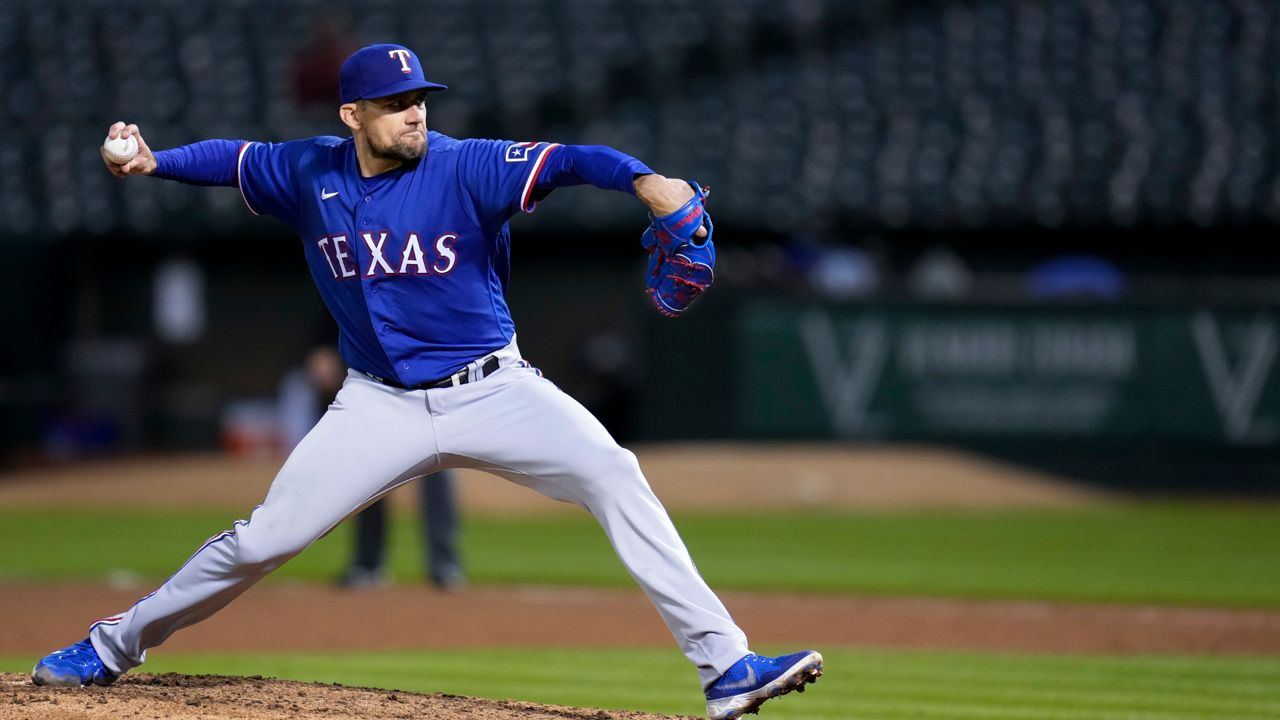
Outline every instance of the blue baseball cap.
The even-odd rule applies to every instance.
[[[361,99],[379,98],[417,89],[426,89],[430,92],[446,90],[448,86],[426,81],[420,61],[412,51],[400,45],[392,44],[377,44],[359,49],[345,60],[340,71],[340,94],[342,103],[349,103]]]

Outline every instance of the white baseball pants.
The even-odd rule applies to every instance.
[[[555,499],[578,504],[590,512],[603,527],[619,558],[654,604],[686,656],[697,667],[704,688],[748,652],[746,637],[701,577],[669,517],[644,478],[634,455],[620,446],[587,410],[522,361],[514,341],[498,353],[502,367],[484,379],[449,388],[409,391],[383,386],[352,370],[323,418],[293,451],[274,480],[263,503],[231,529],[210,539],[162,586],[121,615],[100,620],[91,627],[90,638],[107,667],[118,674],[144,663],[147,649],[161,644],[174,632],[210,616],[368,503],[409,480],[446,468],[467,467],[487,470]]]

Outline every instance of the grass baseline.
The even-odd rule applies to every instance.
[[[881,595],[1276,608],[1280,602],[1280,505],[1246,506],[1155,503],[1080,510],[1040,511],[993,510],[872,513],[822,512],[743,515],[677,514],[676,523],[706,580],[717,590],[753,590]],[[115,574],[153,583],[169,576],[205,538],[229,527],[236,513],[210,510],[173,512],[50,508],[46,510],[0,510],[0,582],[49,581],[101,581]],[[462,548],[469,575],[474,583],[634,587],[594,520],[584,514],[536,518],[477,516],[464,517]],[[271,580],[331,582],[339,573],[351,553],[350,526],[344,524],[272,575]],[[416,522],[398,516],[392,523],[389,551],[394,576],[402,582],[423,580],[421,530]],[[102,543],[103,528],[111,528],[111,554],[83,552]],[[41,554],[25,552],[31,537],[41,537]]]

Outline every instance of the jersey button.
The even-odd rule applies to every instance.
[[[411,369],[409,363],[403,363],[402,365],[402,369],[407,370]]]
[[[372,198],[371,196],[367,196],[363,199],[366,203],[371,202]]]
[[[387,326],[385,323],[382,327],[382,334],[385,334],[384,335],[388,334],[390,329],[388,324]]]
[[[373,285],[370,290],[373,293],[378,293],[379,289],[377,285]]]

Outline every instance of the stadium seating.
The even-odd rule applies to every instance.
[[[125,117],[143,124],[156,146],[168,146],[206,137],[275,139],[340,131],[331,106],[300,96],[297,79],[322,29],[336,30],[348,48],[370,41],[398,40],[420,51],[430,76],[452,86],[432,108],[431,125],[452,134],[613,144],[674,175],[690,175],[721,189],[714,202],[738,222],[771,231],[842,224],[873,228],[1247,223],[1280,221],[1280,105],[1280,4],[1263,0],[998,0],[841,3],[834,0],[455,0],[421,1],[217,0],[168,1],[11,0],[0,7],[0,88],[8,134],[0,152],[0,218],[10,234],[159,232],[164,217],[180,213],[216,223],[244,222],[235,198],[166,185],[133,192],[119,205],[120,185],[96,168],[95,148],[109,122]],[[587,222],[608,225],[610,203],[593,199],[572,210]]]

